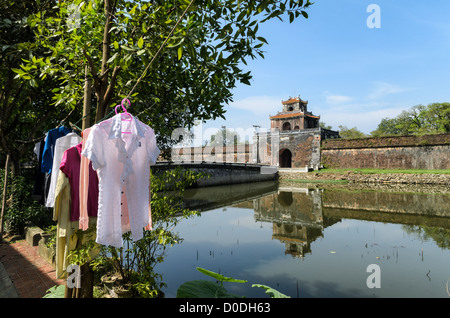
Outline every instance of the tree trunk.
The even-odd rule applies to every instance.
[[[6,196],[7,192],[8,176],[10,160],[10,155],[8,154],[6,158],[5,170],[4,183],[3,191],[2,196],[2,203],[0,219],[0,242],[2,241],[3,235],[4,217],[4,213],[6,206]]]
[[[102,54],[102,58],[100,76],[96,81],[99,81],[97,86],[97,109],[95,123],[99,122],[103,118],[105,117],[107,105],[107,101],[105,97],[108,86],[108,76],[106,73],[108,69],[107,66],[107,62],[110,56],[110,42],[111,34],[110,36],[111,22],[111,0],[105,0],[105,24],[103,40]]]

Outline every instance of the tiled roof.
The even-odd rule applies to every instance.
[[[270,116],[270,119],[285,118],[294,117],[298,117],[302,115],[304,115],[304,113],[300,112],[292,112],[290,113],[280,113],[276,115],[272,116]]]
[[[291,104],[296,103],[301,101],[302,103],[306,103],[306,104],[309,102],[305,101],[304,101],[297,97],[298,98],[292,98],[292,96],[289,100],[283,101],[282,102],[283,105]]]
[[[276,119],[287,118],[304,116],[314,118],[320,118],[320,116],[317,116],[309,114],[305,114],[302,112],[293,112],[289,113],[280,113],[276,115],[272,116],[270,116],[270,119]]]

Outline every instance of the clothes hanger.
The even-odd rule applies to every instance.
[[[118,114],[117,109],[120,106],[122,107],[123,113],[121,113],[121,117],[122,121],[131,121],[132,119],[132,117],[130,113],[129,114],[126,108],[125,108],[124,104],[125,100],[128,104],[129,105],[131,105],[130,101],[127,99],[123,99],[120,105],[117,105],[116,105],[115,109],[115,113]],[[124,131],[121,133],[130,134],[132,133]]]

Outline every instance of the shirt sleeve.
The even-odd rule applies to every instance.
[[[60,165],[60,169],[66,176],[70,178],[70,171],[68,165],[67,159],[68,153],[67,149],[63,154]]]
[[[149,159],[149,161],[151,165],[155,164],[158,157],[160,153],[160,151],[156,144],[156,139],[155,134],[152,128],[148,128],[148,130],[146,134],[146,144],[147,152]]]
[[[44,173],[48,172],[47,173],[51,172],[53,161],[53,152],[52,145],[54,142],[54,129],[53,129],[49,131],[45,140],[44,148],[43,150],[41,162],[41,172]]]
[[[101,126],[95,125],[91,130],[88,137],[84,148],[81,155],[87,158],[92,162],[92,166],[94,170],[97,170],[105,165],[105,159],[104,154]]]

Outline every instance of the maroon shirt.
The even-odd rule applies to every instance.
[[[70,221],[78,221],[80,216],[79,188],[80,180],[80,169],[81,157],[82,143],[79,144],[66,150],[63,155],[60,166],[60,170],[68,177],[71,190],[71,198]],[[92,167],[92,162],[89,165],[89,188],[87,206],[88,216],[93,217],[97,217],[98,205],[98,178],[97,174]]]

